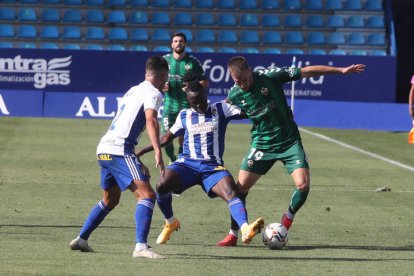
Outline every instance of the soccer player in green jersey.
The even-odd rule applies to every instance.
[[[182,33],[176,33],[171,36],[171,43],[172,53],[163,56],[169,64],[169,80],[164,89],[164,101],[162,117],[162,132],[165,134],[174,123],[180,111],[189,107],[186,97],[186,85],[182,78],[189,73],[195,75],[202,86],[207,89],[208,85],[208,81],[201,64],[199,60],[185,52],[186,42],[186,36]],[[174,147],[172,142],[171,144],[165,147],[165,151],[171,162],[175,161],[177,156],[174,152]],[[181,135],[178,140],[179,142],[179,148],[178,153],[182,152],[183,137]]]
[[[292,177],[296,187],[293,191],[288,209],[282,216],[281,222],[288,230],[292,224],[295,215],[306,201],[310,188],[310,180],[309,167],[297,125],[294,120],[292,112],[287,102],[282,85],[287,82],[298,80],[302,78],[333,74],[343,74],[360,73],[364,71],[365,65],[361,64],[352,65],[348,67],[336,67],[320,65],[310,66],[302,68],[286,67],[253,71],[249,67],[245,58],[240,56],[231,58],[228,65],[230,74],[235,83],[228,93],[228,101],[233,104],[243,109],[253,125],[251,132],[251,145],[241,164],[237,183],[240,193],[240,198],[245,201],[250,188],[256,183],[261,176],[266,174],[277,160],[282,161],[287,171]],[[232,218],[230,233],[216,245],[220,246],[236,246],[239,228]]]

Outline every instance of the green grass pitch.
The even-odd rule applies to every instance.
[[[398,133],[306,128],[387,159],[383,160],[322,139],[303,130],[302,137],[311,167],[311,191],[307,202],[298,214],[289,234],[289,244],[285,250],[268,250],[257,235],[251,244],[228,248],[215,247],[215,243],[227,234],[229,226],[229,214],[226,203],[219,199],[209,200],[198,186],[173,199],[175,215],[181,220],[182,229],[174,234],[166,245],[159,246],[154,242],[164,223],[161,213],[156,206],[148,242],[156,252],[167,256],[165,260],[132,259],[135,233],[134,226],[135,199],[128,191],[123,194],[120,204],[91,236],[90,245],[95,249],[95,253],[72,252],[68,247],[68,242],[77,235],[89,211],[101,197],[99,185],[99,169],[95,155],[96,145],[110,123],[106,120],[55,119],[35,118],[11,118],[1,117],[0,122],[0,275],[38,274],[42,275],[316,275],[412,275],[414,268],[414,177],[413,167],[414,145],[407,145],[407,133]],[[278,162],[271,171],[254,186],[246,200],[250,221],[262,216],[266,223],[277,222],[289,203],[293,182]],[[249,125],[230,124],[226,139],[225,166],[237,177],[238,167],[249,145]],[[142,159],[152,170],[152,186],[156,181],[158,173],[154,166],[154,159],[151,152]],[[385,185],[391,187],[391,192],[374,192]],[[144,132],[141,145],[149,142]],[[408,168],[403,168],[397,164],[406,164]]]

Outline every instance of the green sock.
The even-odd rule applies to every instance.
[[[293,214],[294,214],[303,206],[307,199],[307,197],[309,193],[309,189],[306,191],[300,191],[300,190],[296,188],[293,192],[292,194],[291,201],[289,205],[289,211]]]
[[[174,154],[174,146],[171,142],[169,145],[165,146],[165,150],[166,154],[169,158],[171,162],[174,162],[176,160],[176,156]]]

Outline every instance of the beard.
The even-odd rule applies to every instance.
[[[174,48],[174,52],[178,54],[180,54],[184,52],[185,50],[185,46],[181,47],[178,47]]]

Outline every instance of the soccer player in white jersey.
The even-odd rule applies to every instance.
[[[101,187],[103,191],[103,198],[91,210],[77,238],[72,241],[69,245],[72,250],[79,250],[83,252],[90,252],[94,250],[88,245],[88,238],[104,219],[119,203],[121,192],[128,189],[133,193],[137,201],[135,213],[136,229],[136,245],[132,257],[159,258],[165,258],[153,252],[147,243],[147,239],[152,219],[156,195],[149,182],[149,171],[134,154],[134,149],[137,144],[141,133],[147,128],[148,135],[155,152],[156,167],[160,169],[160,174],[164,175],[164,165],[160,145],[157,113],[162,101],[162,96],[161,92],[168,79],[168,64],[164,58],[158,56],[154,56],[147,59],[146,66],[145,81],[129,89],[120,101],[117,113],[105,135],[101,139],[97,149],[98,162],[101,168]]]
[[[208,104],[204,87],[197,81],[191,81],[187,87],[187,99],[191,108],[181,110],[173,126],[160,138],[161,146],[165,146],[178,136],[184,135],[183,150],[176,161],[167,167],[164,175],[159,178],[156,189],[157,193],[157,203],[165,217],[166,223],[163,230],[157,239],[157,244],[163,244],[168,241],[172,233],[180,228],[180,221],[173,216],[172,199],[172,193],[180,194],[190,187],[199,184],[209,197],[213,198],[218,196],[227,202],[231,214],[241,228],[243,243],[248,244],[258,232],[260,232],[265,222],[259,217],[255,222],[248,224],[247,212],[243,203],[238,196],[233,177],[225,167],[222,159],[224,148],[225,133],[228,122],[233,119],[240,119],[244,116],[239,108],[229,104],[224,101]],[[154,149],[151,144],[136,152],[138,157]]]

